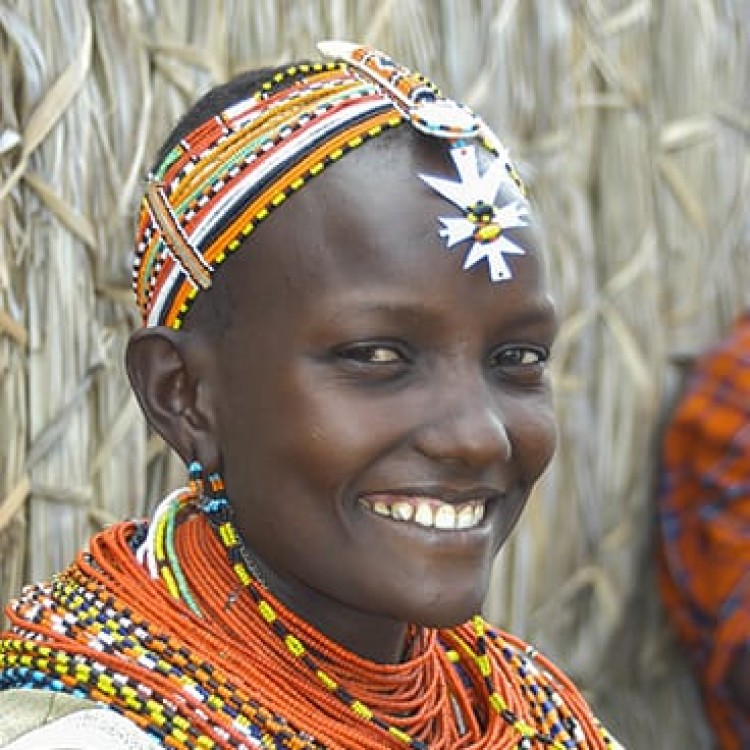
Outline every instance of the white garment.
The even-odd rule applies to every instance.
[[[161,747],[157,742],[139,729],[135,724],[110,710],[97,708],[78,711],[58,719],[30,732],[3,746],[4,750],[156,750]]]

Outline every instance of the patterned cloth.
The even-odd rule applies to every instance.
[[[675,411],[665,435],[659,493],[659,567],[662,596],[670,616],[699,676],[707,715],[722,750],[750,749],[750,718],[733,700],[725,681],[728,667],[738,651],[750,643],[750,310],[737,321],[728,338],[698,360],[684,396]]]

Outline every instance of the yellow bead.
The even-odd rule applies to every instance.
[[[477,657],[476,662],[482,676],[487,677],[491,674],[492,670],[490,661],[488,656],[486,654],[481,656]]]
[[[483,226],[478,229],[475,234],[476,239],[485,242],[489,242],[495,240],[501,233],[501,227],[496,224],[490,224],[492,225]]]
[[[373,715],[371,711],[364,704],[357,700],[356,700],[350,705],[355,714],[361,718],[368,721],[372,720]]]
[[[497,713],[501,713],[503,711],[507,709],[507,705],[501,695],[494,691],[488,698],[490,705]]]
[[[186,732],[190,727],[190,722],[183,716],[176,716],[172,719],[172,723],[179,729]]]
[[[210,708],[214,710],[219,710],[223,708],[224,702],[218,696],[214,695],[210,695],[207,699],[207,704]]]
[[[236,563],[233,567],[235,573],[243,585],[247,585],[251,582],[252,578],[244,566],[240,563]]]
[[[328,690],[332,692],[337,689],[338,686],[337,683],[324,672],[321,670],[317,670],[316,674],[321,682]]]
[[[231,525],[225,522],[219,529],[220,536],[224,544],[229,547],[233,546],[237,541],[237,537]]]
[[[285,636],[285,643],[288,649],[294,656],[298,658],[302,656],[305,652],[305,647],[294,635],[289,634]]]
[[[389,733],[395,737],[402,742],[407,744],[411,742],[411,738],[410,735],[396,727],[389,727]]]
[[[258,608],[261,615],[268,623],[274,622],[276,618],[276,614],[270,605],[266,601],[262,601],[258,604]]]

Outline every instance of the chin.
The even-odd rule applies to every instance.
[[[437,587],[431,597],[429,590],[423,590],[418,598],[411,600],[400,613],[397,619],[417,625],[425,627],[442,629],[455,627],[469,620],[481,611],[487,591],[487,585],[463,592],[446,591],[446,587]]]

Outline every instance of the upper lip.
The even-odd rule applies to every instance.
[[[504,490],[497,487],[479,485],[466,488],[459,488],[442,485],[428,485],[424,486],[415,486],[381,489],[363,492],[359,493],[359,497],[366,499],[370,497],[387,495],[394,496],[414,497],[435,499],[443,503],[455,505],[476,500],[489,500],[500,497],[505,494]]]

